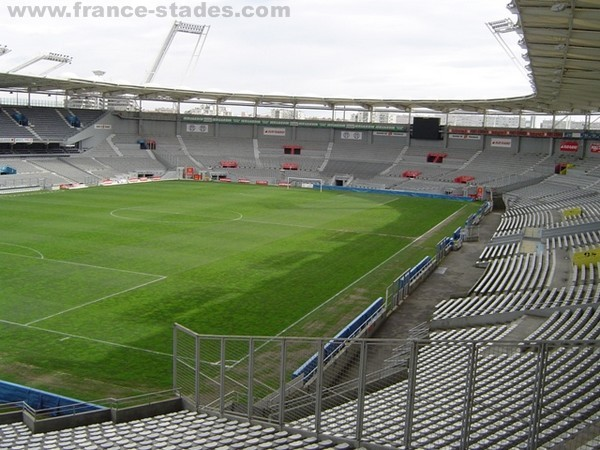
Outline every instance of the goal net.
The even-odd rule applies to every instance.
[[[318,188],[321,193],[323,189],[323,180],[315,178],[295,177],[287,177],[288,188],[291,187],[307,188],[309,189]]]

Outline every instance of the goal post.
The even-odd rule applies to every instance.
[[[317,187],[321,193],[323,190],[323,179],[313,178],[299,177],[287,176],[287,182],[288,188],[292,187],[296,187],[312,189]]]

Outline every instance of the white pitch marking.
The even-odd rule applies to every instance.
[[[375,271],[395,257],[422,239],[427,235],[451,219],[466,207],[466,204],[464,206],[422,234],[400,249],[395,253],[379,264],[348,285],[321,304],[276,335],[278,337],[317,311],[322,307],[328,304],[341,294]]]
[[[382,266],[413,245],[424,238],[427,235],[444,224],[451,219],[466,207],[468,205],[464,205],[454,213],[443,220],[416,238],[385,260],[342,289],[331,297],[319,305],[299,319],[278,333],[273,337],[279,337],[292,328],[313,314],[324,306],[328,304],[344,292],[378,269]],[[267,345],[272,340],[267,340],[255,350],[258,350]],[[244,360],[246,358],[242,358],[238,363]]]
[[[40,252],[34,248],[20,245],[3,242],[0,242],[0,246],[7,246],[20,248],[28,250],[38,255],[39,257],[35,259],[44,259],[44,255]],[[9,255],[20,256],[27,256],[31,257],[32,256],[26,255],[22,255],[9,252],[6,252],[0,251],[0,253]]]
[[[13,322],[1,319],[0,318],[0,323],[3,323],[7,325],[15,326],[34,330],[53,334],[61,336],[65,339],[73,338],[106,345],[138,351],[163,356],[172,357],[172,354],[151,350],[117,343],[73,334],[51,330],[35,326]]]
[[[87,267],[92,268],[110,271],[114,271],[119,272],[158,278],[166,278],[166,276],[142,272],[134,271],[123,269],[113,268],[109,267],[76,262],[71,261],[46,258],[42,255],[42,257],[36,257],[28,255],[24,255],[0,251],[0,254],[5,254],[13,256],[31,259],[41,260],[42,259],[47,262],[53,262],[61,264],[65,264],[83,267]]]
[[[123,220],[129,220],[155,223],[178,224],[203,224],[222,223],[240,221],[244,215],[237,211],[228,211],[237,215],[237,217],[231,219],[217,220],[204,220],[200,217],[196,220],[183,220],[179,221],[165,220],[157,220],[145,218],[141,218],[129,217],[118,215],[118,211],[135,210],[139,210],[143,207],[128,207],[124,208],[119,208],[110,212],[109,215],[115,218]],[[184,213],[178,212],[170,212],[151,210],[147,210],[148,214],[157,214],[184,215]]]
[[[64,314],[102,301],[146,286],[163,280],[167,278],[165,275],[154,280],[134,286],[130,288],[116,292],[100,298],[81,304],[47,316],[29,322],[24,325],[28,326],[52,318],[59,316]]]
[[[96,269],[119,272],[148,277],[153,277],[154,279],[118,292],[110,294],[101,298],[90,301],[62,311],[30,322],[25,325],[33,324],[84,307],[107,299],[118,295],[132,291],[163,280],[167,278],[167,276],[127,270],[75,262],[63,260],[58,260],[46,258],[39,252],[27,247],[23,247],[40,254],[42,257],[36,257],[32,256],[1,252],[12,256],[40,260],[42,259],[47,262],[52,262]]]

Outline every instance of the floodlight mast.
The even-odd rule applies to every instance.
[[[198,25],[175,21],[161,48],[153,65],[149,72],[145,82],[146,84],[152,82],[164,58],[170,47],[177,32],[188,33],[198,35],[198,39],[186,71],[186,76],[193,62],[196,65],[205,41],[210,27],[206,25]]]
[[[34,64],[39,61],[43,60],[50,61],[58,63],[53,66],[39,74],[39,76],[45,76],[50,72],[65,64],[70,64],[72,61],[72,57],[65,55],[51,52],[46,54],[38,56],[6,72],[9,73],[14,73],[25,68]]]
[[[509,46],[502,37],[502,34],[513,32],[521,33],[521,28],[510,19],[506,18],[501,20],[487,22],[486,25],[489,30],[511,60],[519,70],[526,76],[527,72],[517,58]]]

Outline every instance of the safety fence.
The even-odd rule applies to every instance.
[[[326,362],[326,346],[332,339],[213,336],[199,335],[179,325],[174,326],[174,386],[191,408],[216,414],[269,423],[285,429],[292,429],[322,437],[334,438],[369,448],[470,448],[537,448],[542,445],[600,443],[600,343],[596,341],[550,341],[520,342],[480,339],[454,340],[386,340],[358,339],[344,342],[346,348],[341,357]],[[301,377],[293,377],[294,369],[316,353],[318,357],[315,377],[307,382]],[[483,337],[498,332],[502,327],[485,327],[481,332]]]

